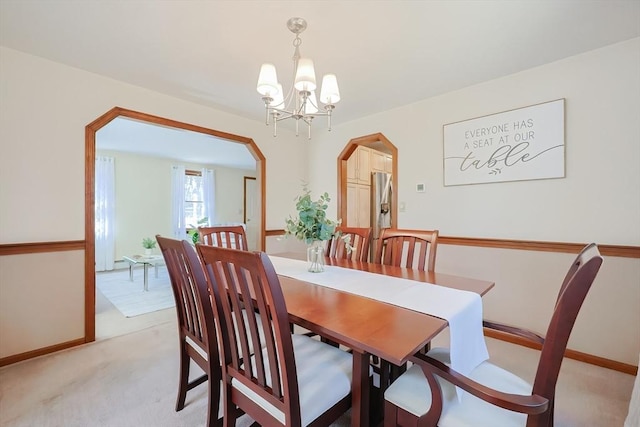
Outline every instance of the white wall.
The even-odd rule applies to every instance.
[[[244,220],[244,176],[256,177],[256,172],[251,170],[238,169],[214,167],[216,180],[216,194],[222,196],[216,199],[216,223],[224,224],[225,223],[242,223]]]
[[[311,185],[314,192],[327,191],[335,198],[337,187],[336,159],[347,142],[355,137],[381,132],[398,148],[398,201],[406,203],[406,212],[399,213],[398,222],[400,228],[440,229],[441,235],[563,242],[640,245],[640,69],[640,38],[631,40],[358,120],[340,125],[338,107],[335,115],[333,131],[329,134],[318,132],[309,152]],[[443,125],[547,101],[566,98],[566,178],[448,187],[443,187]],[[438,251],[437,271],[496,281],[496,286],[485,298],[486,317],[545,332],[549,312],[572,255],[443,246]],[[640,260],[607,257],[599,277],[581,312],[569,348],[635,365],[640,349]],[[415,183],[425,183],[425,193],[415,192]]]
[[[398,217],[401,228],[440,228],[442,235],[632,245],[640,245],[640,122],[640,38],[625,42],[341,125],[337,106],[332,133],[317,130],[310,144],[280,127],[277,139],[261,124],[0,47],[0,183],[0,243],[84,239],[84,126],[114,106],[118,106],[253,138],[267,158],[267,229],[282,229],[287,215],[294,211],[293,200],[300,190],[300,180],[309,177],[313,192],[328,191],[336,201],[336,158],[350,139],[380,131],[399,148],[399,200],[406,202],[407,210]],[[442,128],[444,124],[560,98],[566,98],[566,178],[561,179],[449,187],[442,186]],[[567,254],[543,254],[536,252],[443,246],[439,251],[437,270],[495,281],[496,286],[485,299],[486,316],[540,330],[571,256]],[[635,365],[640,348],[640,263],[637,259],[609,258],[581,313],[569,347]],[[44,268],[39,277],[23,279],[18,275],[4,275],[0,284],[0,338],[20,324],[20,334],[13,334],[17,342],[0,341],[0,357],[50,345],[40,337],[52,333],[58,342],[79,338],[78,324],[71,320],[82,314],[82,304],[64,297],[84,295],[82,279],[47,277]],[[17,305],[26,286],[31,288],[36,303],[33,310]],[[426,193],[414,193],[417,182],[426,183]],[[274,251],[290,245],[269,239]],[[56,318],[56,310],[67,310],[68,317]],[[52,320],[44,324],[37,320],[42,314]],[[3,263],[19,264],[4,256]]]
[[[279,127],[279,137],[275,138],[264,124],[191,103],[6,48],[0,48],[0,244],[17,243],[84,240],[84,210],[85,126],[116,106],[247,137],[252,138],[266,157],[266,192],[267,228],[282,228],[286,217],[293,208],[292,200],[299,191],[299,182],[307,177],[306,158],[308,142],[297,138],[284,127]],[[1,268],[15,271],[24,264],[24,258],[33,258],[30,275],[4,274],[0,283],[0,358],[52,345],[51,336],[57,344],[78,339],[84,335],[84,325],[77,322],[84,317],[84,263],[65,263],[65,268],[75,269],[67,275],[51,275],[47,267],[52,262],[36,262],[35,258],[59,259],[59,254],[3,256]],[[24,289],[30,289],[30,304],[24,303]]]
[[[172,236],[171,216],[171,166],[175,164],[183,164],[187,169],[200,170],[204,167],[215,170],[216,180],[216,223],[243,222],[243,176],[256,176],[255,170],[227,168],[216,165],[187,163],[171,159],[102,150],[98,154],[109,156],[115,158],[115,205],[116,213],[115,234],[116,238],[115,249],[115,260],[121,260],[123,255],[141,254],[143,250],[141,243],[144,237],[154,238],[155,235]],[[152,252],[159,254],[157,246]]]
[[[310,174],[313,188],[336,194],[336,157],[351,138],[381,131],[398,149],[398,199],[406,203],[406,212],[399,214],[399,222],[404,228],[436,223],[443,235],[532,240],[579,242],[592,240],[607,244],[636,245],[640,243],[640,121],[640,38],[629,41],[426,100],[401,108],[340,125],[338,107],[332,133],[316,132],[317,140],[310,147]],[[566,98],[566,178],[447,187],[443,187],[443,125],[450,123],[535,104],[560,98]],[[415,183],[426,183],[426,192],[415,193]]]

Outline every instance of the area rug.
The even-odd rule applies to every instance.
[[[129,281],[129,269],[116,270],[108,272],[100,272],[96,274],[96,286],[103,295],[126,317],[132,317],[156,311],[174,307],[175,303],[167,270],[165,266],[159,266],[157,279],[155,275],[154,268],[150,266],[148,274],[148,291],[144,291],[143,267],[133,269],[133,281]]]

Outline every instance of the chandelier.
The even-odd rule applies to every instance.
[[[287,20],[287,28],[296,35],[293,44],[294,48],[293,63],[293,85],[285,96],[282,85],[278,82],[275,65],[266,62],[261,67],[257,85],[257,90],[262,96],[266,111],[265,121],[267,126],[272,118],[274,131],[273,136],[277,137],[277,122],[288,119],[295,119],[297,137],[299,133],[299,123],[301,119],[308,125],[308,139],[311,139],[311,125],[314,118],[320,116],[327,116],[328,130],[331,131],[331,115],[336,103],[340,100],[339,90],[335,73],[323,75],[320,99],[324,111],[320,111],[316,95],[316,83],[315,72],[312,59],[301,57],[299,48],[302,42],[300,35],[307,27],[307,22],[302,18],[295,17]]]

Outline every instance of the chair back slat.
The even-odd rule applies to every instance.
[[[198,231],[200,238],[200,243],[212,246],[224,247],[233,249],[248,250],[248,246],[244,227],[240,225],[234,226],[221,226],[199,227]]]
[[[216,306],[214,311],[219,322],[225,348],[223,356],[223,364],[229,377],[234,378],[285,412],[299,406],[299,401],[292,341],[287,311],[279,281],[274,269],[266,254],[259,252],[241,251],[198,244],[197,248],[206,269]],[[236,348],[242,348],[242,355],[248,355],[250,348],[256,349],[250,357],[240,355]]]
[[[350,259],[356,261],[363,261],[365,262],[369,260],[369,252],[372,228],[344,227],[340,226],[336,228],[337,235],[327,242],[327,256],[331,258],[342,259]],[[349,254],[343,237],[348,237],[350,246],[353,248]]]
[[[438,230],[429,231],[421,230],[383,229],[376,245],[375,252],[374,262],[381,264],[430,271],[434,271],[436,257],[438,234]]]

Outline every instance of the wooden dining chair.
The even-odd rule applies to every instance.
[[[261,252],[252,252],[221,248],[198,244],[197,248],[204,264],[215,303],[214,312],[221,331],[223,346],[223,370],[225,402],[224,426],[235,425],[234,404],[240,408],[262,426],[280,425],[284,426],[329,425],[351,406],[352,355],[344,351],[303,335],[293,335],[290,330],[287,309],[278,277],[267,255]],[[249,360],[240,358],[237,349],[247,349],[252,342],[255,348],[263,348],[262,352],[256,351]],[[249,319],[247,324],[235,320],[240,307],[244,307]],[[265,332],[261,337],[256,331],[260,321]],[[257,313],[261,316],[251,316]]]
[[[248,246],[244,227],[240,225],[228,226],[219,225],[221,226],[216,226],[198,227],[199,239],[200,243],[213,246],[244,250],[248,250]]]
[[[195,249],[189,242],[162,237],[158,235],[156,239],[162,252],[168,271],[175,300],[179,334],[180,362],[178,393],[175,410],[179,411],[184,408],[187,391],[207,381],[208,393],[207,426],[217,425],[220,401],[220,386],[222,375],[218,346],[218,341],[214,324],[214,316],[205,274]],[[191,359],[204,371],[204,374],[189,382]]]
[[[428,271],[434,271],[439,230],[418,230],[386,228],[382,230],[375,249],[374,263]],[[406,366],[397,367],[384,360],[379,360],[372,356],[372,367],[380,377],[380,385],[381,395],[385,391],[387,386],[398,376],[406,370]],[[429,343],[421,350],[424,354],[431,348]]]
[[[581,306],[599,270],[603,260],[595,244],[589,244],[582,250],[572,265],[561,287],[545,338],[524,329],[486,321],[485,326],[542,344],[542,349],[533,386],[510,372],[486,361],[481,364],[466,377],[450,368],[449,351],[440,348],[434,349],[425,355],[418,353],[410,359],[414,364],[389,387],[385,394],[385,426],[437,426],[444,427],[464,425],[483,426],[506,426],[553,427],[555,388],[569,337]],[[458,398],[461,389],[467,392]]]
[[[390,229],[383,229],[376,245],[374,263],[430,271],[434,271],[436,258],[438,235],[438,230],[422,230]]]
[[[336,228],[336,235],[328,241],[326,253],[328,257],[332,258],[345,259],[367,262],[369,259],[369,252],[372,228],[346,227],[340,226]],[[352,249],[349,251],[346,245],[345,236],[348,240],[348,242]]]

